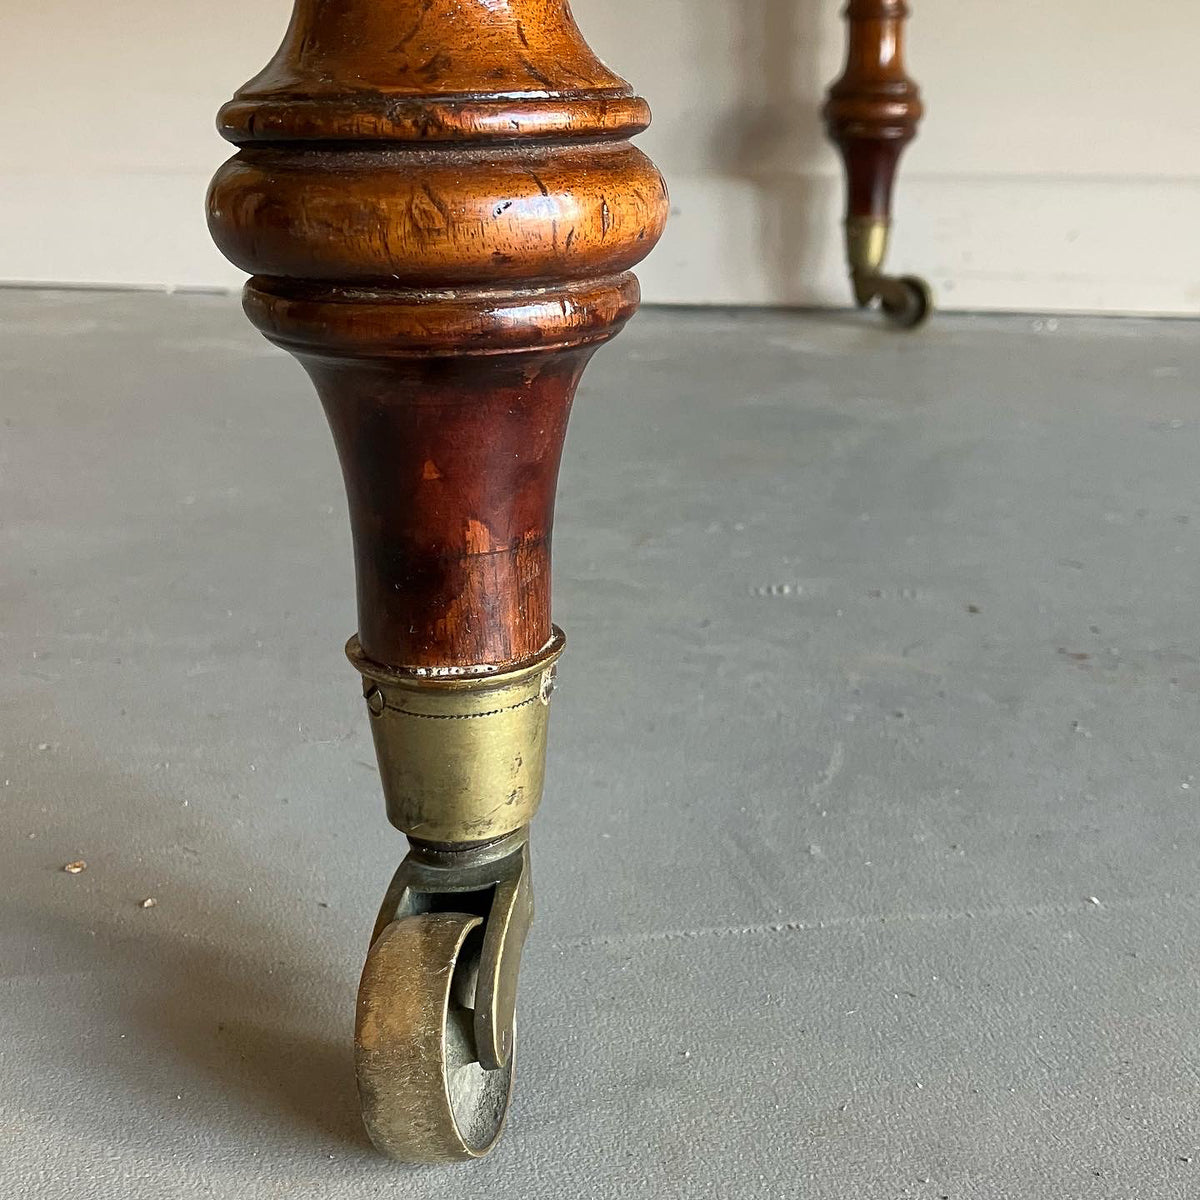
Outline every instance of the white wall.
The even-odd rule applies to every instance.
[[[1200,309],[1200,86],[1193,63],[1200,36],[1200,7],[1189,0],[912,0],[909,65],[926,94],[929,116],[901,171],[892,266],[928,275],[945,307],[1194,313]],[[234,287],[240,278],[209,245],[202,215],[205,184],[228,150],[212,131],[215,108],[264,63],[284,30],[291,0],[44,0],[36,6],[8,0],[0,29],[0,280]],[[576,15],[595,47],[653,101],[657,121],[642,143],[668,174],[676,213],[665,241],[641,271],[649,300],[695,303],[844,303],[839,167],[816,115],[824,88],[840,68],[843,39],[838,0],[574,0]]]

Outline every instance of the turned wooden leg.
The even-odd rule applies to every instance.
[[[666,218],[666,195],[660,174],[628,140],[650,122],[647,106],[589,52],[564,0],[299,0],[276,57],[221,110],[220,131],[239,151],[216,175],[209,194],[209,226],[223,253],[252,276],[245,290],[245,310],[261,332],[301,360],[321,396],[343,466],[355,546],[359,628],[347,651],[363,682],[390,820],[409,837],[410,851],[384,898],[360,986],[355,1052],[364,1119],[377,1147],[404,1162],[441,1162],[483,1156],[500,1135],[512,1081],[517,971],[531,913],[528,829],[541,797],[549,703],[563,636],[550,622],[550,542],[558,469],[572,396],[590,356],[635,312],[640,292],[629,270],[655,245]]]
[[[845,12],[849,34],[847,62],[842,76],[831,86],[824,113],[829,135],[842,152],[847,180],[846,242],[855,298],[861,308],[878,299],[890,320],[908,329],[924,322],[933,305],[929,286],[917,276],[892,277],[883,273],[891,224],[892,198],[897,168],[904,149],[914,137],[924,111],[917,86],[906,74],[904,60],[904,27],[909,11],[904,0],[849,0]]]

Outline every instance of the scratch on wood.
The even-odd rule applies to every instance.
[[[552,90],[554,86],[553,81],[535,67],[528,59],[523,56],[519,56],[518,60],[521,66],[525,68],[532,77],[542,84],[548,90]]]

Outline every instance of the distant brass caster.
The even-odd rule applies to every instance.
[[[846,223],[847,252],[856,303],[861,308],[870,307],[877,299],[887,319],[899,329],[913,329],[925,323],[934,307],[932,290],[926,281],[917,276],[909,275],[897,277],[884,274],[882,268],[886,257],[891,223],[883,218],[849,218]]]
[[[558,632],[536,660],[511,671],[468,676],[390,671],[366,660],[354,639],[347,652],[362,674],[390,820],[409,836],[411,849],[389,887],[378,917],[360,984],[356,1025],[356,1067],[364,1123],[374,1144],[389,1157],[418,1165],[482,1158],[493,1148],[502,1130],[510,1098],[515,1057],[515,1012],[521,954],[533,911],[527,831],[542,795],[550,695],[564,638]]]

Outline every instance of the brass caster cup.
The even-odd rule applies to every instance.
[[[543,790],[549,706],[554,687],[556,666],[565,646],[565,636],[558,629],[538,657],[511,670],[466,676],[442,676],[390,670],[366,659],[356,637],[347,646],[347,655],[362,677],[389,819],[403,833],[426,842],[457,845],[488,842],[528,826],[537,810]]]

